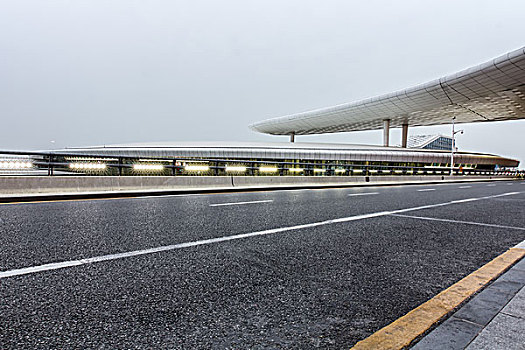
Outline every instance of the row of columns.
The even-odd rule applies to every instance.
[[[389,146],[390,136],[390,119],[384,119],[383,122],[383,146],[387,147]],[[402,138],[401,147],[406,148],[407,148],[408,132],[408,122],[406,122],[402,124]],[[295,142],[295,134],[293,131],[290,135],[290,141],[291,143]]]
[[[389,146],[390,136],[390,119],[384,119],[383,122],[383,146],[387,147]],[[407,148],[408,132],[408,122],[406,122],[402,124],[402,138],[401,147],[406,148]]]

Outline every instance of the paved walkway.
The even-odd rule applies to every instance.
[[[525,349],[525,257],[489,286],[473,298],[444,322],[415,345],[412,349],[466,349],[470,350],[487,349]],[[525,241],[517,247],[525,248]]]

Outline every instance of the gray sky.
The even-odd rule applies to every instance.
[[[73,0],[53,1],[0,0],[0,114],[2,129],[0,149],[36,149],[130,142],[230,140],[249,141],[286,141],[286,137],[268,136],[253,132],[246,126],[255,121],[356,100],[408,87],[472,66],[524,45],[525,2],[521,0],[358,1],[340,0],[189,1]],[[518,158],[525,166],[524,121],[464,125],[465,134],[458,137],[459,149],[493,153]],[[381,131],[364,132],[298,137],[298,141],[339,142],[381,144]],[[450,133],[450,126],[412,128],[410,133]],[[392,143],[400,143],[400,131],[393,130]]]

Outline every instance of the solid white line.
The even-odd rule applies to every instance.
[[[454,223],[474,225],[481,226],[493,227],[497,228],[510,229],[521,230],[525,231],[525,228],[520,227],[508,226],[504,225],[490,224],[475,222],[457,220],[437,218],[407,215],[397,214],[391,214],[391,216],[418,219],[432,221],[436,221]]]
[[[215,204],[211,204],[208,206],[212,207],[223,206],[244,205],[247,204],[266,203],[273,202],[273,200],[257,200],[259,201],[254,201],[236,202],[221,203]]]
[[[508,192],[503,194],[452,201],[390,211],[385,211],[361,215],[352,216],[300,225],[272,229],[248,233],[234,235],[177,244],[127,252],[99,256],[83,259],[66,261],[4,271],[0,272],[0,279],[10,277],[77,266],[113,260],[130,257],[174,250],[184,248],[193,247],[210,244],[278,233],[303,229],[332,224],[366,219],[412,211],[468,202],[513,195],[521,193],[522,192]]]
[[[433,188],[429,188],[427,189],[422,189],[416,190],[419,192],[434,191],[436,190]]]
[[[370,192],[366,193],[358,193],[348,194],[348,196],[360,196],[375,195],[380,193],[378,192]]]
[[[473,186],[460,186],[457,188],[463,189],[470,188]]]

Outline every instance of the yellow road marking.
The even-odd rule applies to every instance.
[[[0,203],[0,205],[6,205],[27,204],[51,203],[60,202],[84,201],[94,201],[115,200],[125,199],[136,198],[140,198],[140,196],[132,196],[128,197],[122,196],[123,197],[119,197],[97,198],[88,198],[66,199],[47,200],[31,201],[26,201],[10,202],[6,202]]]
[[[482,267],[411,311],[397,320],[381,329],[367,338],[357,343],[352,349],[358,350],[367,349],[401,349],[405,348],[429,329],[444,317],[453,311],[459,306],[483,287],[496,278],[525,256],[525,249],[517,248],[511,248]]]
[[[117,200],[128,199],[149,198],[158,197],[163,198],[161,197],[176,196],[184,196],[187,194],[170,194],[166,195],[148,195],[140,196],[142,195],[130,196],[120,196],[101,198],[74,198],[70,199],[66,198],[62,199],[38,200],[8,202],[4,202],[0,203],[0,205],[30,204],[47,203],[63,202],[82,201],[102,201]],[[224,192],[212,192],[208,193],[202,193],[202,195],[209,195],[224,194]],[[232,193],[244,193],[242,192],[229,192]],[[249,191],[245,193],[250,193]]]

